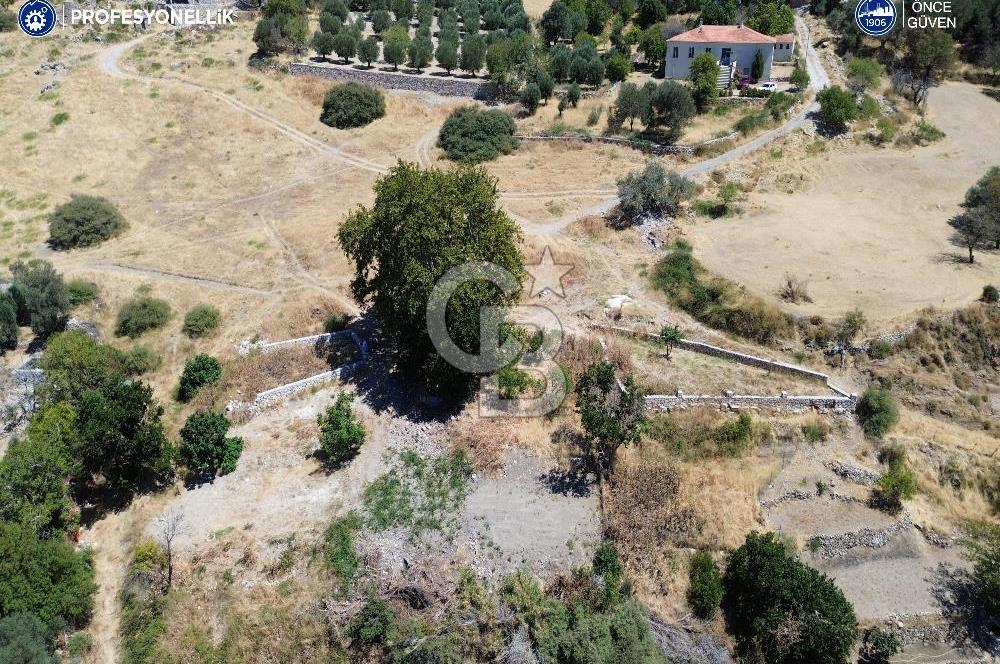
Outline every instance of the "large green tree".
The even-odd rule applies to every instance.
[[[30,527],[12,522],[0,522],[0,617],[20,612],[31,612],[47,625],[60,621],[72,626],[81,626],[88,621],[93,608],[92,595],[96,589],[89,550],[79,551],[62,539],[40,540]]]
[[[517,245],[520,233],[517,226],[499,206],[496,180],[480,168],[460,167],[452,171],[422,169],[413,163],[400,162],[374,184],[375,200],[373,207],[359,206],[346,220],[338,233],[341,246],[356,267],[351,287],[357,301],[370,305],[408,368],[419,372],[437,389],[468,387],[470,377],[447,365],[436,353],[429,335],[426,310],[431,291],[448,270],[473,261],[488,261],[508,271],[519,284],[524,274],[523,261]],[[498,286],[478,280],[462,283],[449,301],[447,323],[451,339],[463,350],[474,353],[479,349],[479,320],[482,307],[510,305],[518,294],[504,294]]]
[[[185,463],[193,472],[225,475],[234,470],[243,448],[243,439],[236,437],[226,437],[231,424],[224,414],[202,411],[188,417],[180,433],[182,444],[181,453]]]
[[[995,249],[1000,249],[1000,166],[992,166],[967,192],[962,207],[969,213],[977,214],[985,228],[985,233],[993,243]]]
[[[120,233],[126,226],[124,219],[114,204],[104,198],[86,195],[75,195],[67,202],[57,207],[49,217],[49,226],[50,234],[49,243],[54,249],[61,250],[91,246],[104,241]]]
[[[772,533],[755,533],[748,534],[744,544],[730,554],[724,577],[724,593],[722,603],[727,629],[736,638],[738,655],[750,661],[763,661],[769,664],[846,664],[858,635],[857,623],[853,608],[832,580],[789,555],[784,546]]]
[[[770,36],[793,33],[795,31],[794,14],[791,7],[784,2],[775,0],[755,3],[747,24],[755,30]]]
[[[715,57],[710,53],[701,53],[692,60],[689,69],[689,79],[692,83],[694,100],[699,112],[705,112],[718,95],[717,83],[720,72],[720,67]]]
[[[13,295],[5,291],[0,293],[0,351],[8,349],[12,349],[16,347],[19,335],[19,329],[17,315],[17,303]]]
[[[919,106],[924,102],[930,88],[939,85],[953,70],[956,62],[955,43],[949,34],[941,30],[911,30],[905,30],[903,36],[902,57],[896,66],[903,75],[903,79],[912,94],[914,103]]]
[[[612,469],[618,448],[638,442],[641,426],[645,417],[645,395],[635,384],[632,376],[627,374],[619,386],[614,366],[606,361],[588,366],[577,382],[575,389],[577,397],[577,409],[580,415],[582,425],[591,445],[591,452],[595,459],[597,467],[602,474]]]
[[[643,121],[647,128],[660,131],[666,141],[671,142],[675,141],[679,138],[684,127],[696,113],[696,103],[687,87],[675,81],[666,81],[657,85],[650,81],[644,85],[644,90],[651,101]]]
[[[27,262],[17,261],[10,266],[12,277],[12,293],[18,305],[19,322],[30,325],[33,332],[40,337],[46,337],[57,331],[62,325],[70,306],[63,277],[54,268],[50,262],[40,259],[33,259]]]
[[[77,439],[75,430],[76,418],[74,411],[68,404],[58,403],[43,408],[35,414],[29,424],[26,437],[12,441],[0,464],[0,520],[18,522],[30,528],[44,538],[56,536],[68,527],[71,521],[70,499],[67,479],[71,471],[70,450],[74,448]]]

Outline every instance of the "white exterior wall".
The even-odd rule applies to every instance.
[[[710,50],[717,62],[721,57],[723,48],[730,48],[732,52],[731,59],[737,62],[740,70],[748,75],[757,51],[760,50],[764,58],[764,68],[761,80],[765,81],[770,80],[772,64],[774,60],[774,43],[751,44],[745,43],[734,44],[714,43],[672,42],[668,41],[665,59],[665,76],[669,79],[679,79],[688,77],[690,64],[694,57]],[[677,57],[673,57],[675,47],[677,51]]]
[[[778,43],[774,45],[774,55],[773,62],[789,62],[793,61],[794,43]]]

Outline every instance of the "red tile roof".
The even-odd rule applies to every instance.
[[[774,37],[778,43],[794,43],[796,38],[795,34],[784,34]]]
[[[756,44],[776,42],[775,38],[760,33],[745,26],[727,25],[703,25],[686,32],[673,36],[666,41],[671,42],[710,43],[747,43]]]

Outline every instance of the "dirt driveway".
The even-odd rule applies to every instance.
[[[796,313],[836,316],[857,305],[873,320],[884,322],[930,305],[945,308],[957,307],[978,297],[985,283],[1000,281],[1000,254],[981,252],[974,267],[959,261],[966,250],[952,244],[947,220],[956,212],[966,190],[991,166],[1000,163],[1000,104],[966,83],[949,83],[930,92],[928,119],[948,134],[945,139],[930,146],[903,151],[892,148],[876,150],[863,145],[812,159],[817,185],[795,194],[771,193],[762,195],[763,211],[741,218],[699,224],[690,229],[698,256],[713,270],[771,297],[787,272],[807,281],[813,304],[796,306]]]

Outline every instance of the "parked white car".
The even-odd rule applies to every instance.
[[[760,83],[760,89],[770,92],[776,91],[776,83],[771,81]]]

